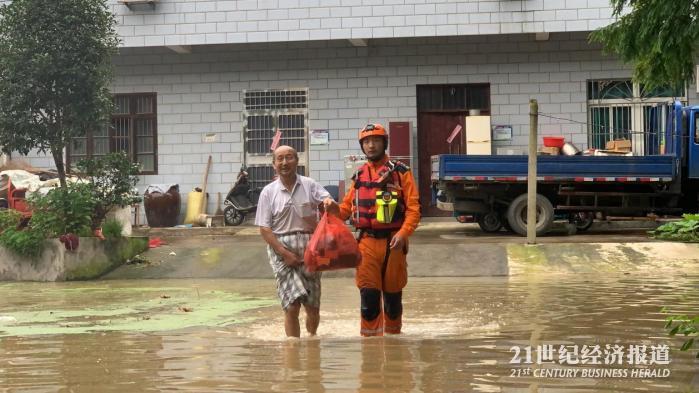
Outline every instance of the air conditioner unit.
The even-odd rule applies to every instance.
[[[136,7],[146,5],[144,6],[149,6],[153,9],[155,9],[155,5],[157,4],[159,0],[119,0],[118,2],[128,7],[128,8],[133,10],[135,6]]]

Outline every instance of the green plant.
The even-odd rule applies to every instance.
[[[122,232],[123,226],[121,222],[115,219],[106,219],[102,225],[102,234],[107,238],[118,238],[122,237]]]
[[[15,210],[9,209],[0,210],[0,232],[3,232],[8,229],[16,229],[20,222],[22,215]]]
[[[113,207],[123,207],[142,201],[134,187],[138,181],[139,164],[131,162],[125,152],[115,152],[98,159],[85,159],[78,162],[77,167],[81,177],[88,181],[88,188],[95,203],[92,216],[93,228],[97,228],[104,219],[108,211]]]
[[[648,232],[651,237],[659,239],[666,240],[689,242],[699,242],[699,214],[684,214],[682,220],[668,223],[660,226],[654,230]]]
[[[51,190],[46,196],[38,196],[34,194],[29,201],[32,206],[33,214],[30,223],[30,230],[41,234],[46,238],[54,238],[64,234],[71,233],[81,236],[90,236],[92,227],[92,215],[95,204],[90,186],[84,183],[74,183],[65,188],[58,188]]]
[[[686,315],[680,315],[678,316],[671,316],[666,318],[666,323],[665,328],[667,329],[670,336],[674,336],[680,334],[688,337],[680,349],[682,351],[689,351],[695,344],[695,339],[699,334],[699,316],[690,317]],[[696,356],[699,360],[699,351]]]
[[[42,233],[28,229],[24,230],[18,230],[14,228],[8,228],[0,234],[0,244],[17,254],[23,256],[27,256],[31,258],[35,258],[43,252],[45,242],[45,238]]]

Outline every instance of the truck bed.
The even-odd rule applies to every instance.
[[[544,182],[672,182],[676,174],[674,155],[655,155],[653,156],[537,156],[537,180]],[[447,155],[432,156],[432,181],[506,182],[526,182],[528,173],[528,156],[524,155],[499,156],[475,155]]]

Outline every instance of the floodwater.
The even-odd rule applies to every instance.
[[[0,283],[0,392],[140,392],[144,391],[243,392],[263,391],[358,392],[686,392],[699,391],[699,362],[692,353],[677,351],[684,339],[666,337],[663,306],[675,313],[699,313],[699,276],[670,276],[620,275],[546,275],[541,277],[412,279],[404,293],[404,334],[396,337],[358,338],[358,293],[351,279],[327,278],[323,280],[323,301],[318,338],[284,339],[282,313],[276,300],[273,280],[150,280],[56,283]],[[603,350],[607,344],[623,347],[646,344],[649,360],[652,346],[669,345],[667,365],[659,350],[656,365],[631,364],[625,356],[615,365],[577,364],[539,361],[537,346],[552,345],[556,356],[561,345],[569,348],[600,345]],[[556,370],[579,370],[577,375],[541,375]],[[610,376],[582,375],[583,369],[590,373],[610,372]],[[638,367],[649,374],[638,375]],[[533,356],[527,364],[528,349]]]

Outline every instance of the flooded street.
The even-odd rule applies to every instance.
[[[359,296],[351,278],[324,278],[319,338],[284,339],[282,313],[276,300],[273,280],[138,280],[59,283],[0,283],[0,390],[30,392],[242,391],[432,392],[436,391],[529,392],[686,392],[699,391],[699,360],[694,359],[695,352],[678,352],[683,338],[669,339],[665,333],[663,306],[678,314],[699,312],[699,276],[669,276],[652,279],[644,275],[548,275],[532,277],[472,278],[412,278],[405,292],[404,334],[397,337],[361,339],[358,335]],[[670,345],[669,364],[636,366],[623,359],[622,365],[565,365],[535,361],[526,364],[526,347],[551,344],[557,350],[562,345],[572,347],[616,345]],[[627,369],[627,377],[596,378],[592,377],[541,375],[542,369]],[[669,370],[670,376],[632,377],[631,369]],[[521,349],[519,364],[511,363],[516,354],[514,347]]]

